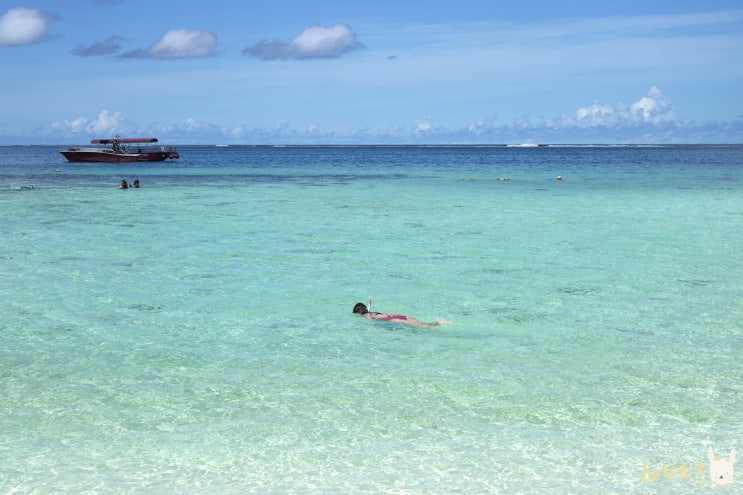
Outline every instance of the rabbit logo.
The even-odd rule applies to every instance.
[[[709,469],[711,480],[713,481],[716,488],[727,488],[732,481],[734,472],[733,466],[735,458],[735,450],[732,450],[728,460],[719,459],[714,456],[711,446],[708,450],[709,462],[710,464]]]

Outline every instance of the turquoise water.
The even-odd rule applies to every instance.
[[[713,488],[705,468],[708,446],[723,458],[741,443],[743,292],[743,147],[559,147],[537,148],[465,147],[185,147],[177,163],[107,165],[66,163],[54,147],[0,147],[0,459],[0,493],[155,494],[336,493],[537,493],[541,494],[709,493]],[[453,322],[430,331],[373,322],[351,315],[352,306],[372,296],[374,310]],[[142,189],[117,190],[121,177],[140,178]]]

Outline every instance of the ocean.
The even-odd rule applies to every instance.
[[[501,146],[179,147],[180,160],[162,163],[100,164],[67,163],[53,146],[1,146],[0,155],[0,494],[577,494],[712,493],[708,449],[721,459],[742,446],[743,334],[743,146]],[[443,317],[452,324],[428,329],[369,321],[351,313],[354,304],[371,300],[374,311],[400,313],[428,321]],[[141,189],[118,190],[120,179],[140,179]]]

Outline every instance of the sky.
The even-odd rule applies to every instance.
[[[154,137],[171,144],[509,144],[532,143],[743,143],[743,3],[739,0],[624,0],[620,2],[528,0],[391,1],[357,2],[345,0],[288,1],[216,0],[197,2],[146,0],[0,0],[0,144],[85,144],[92,139],[112,137]]]

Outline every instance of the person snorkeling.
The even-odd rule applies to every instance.
[[[395,323],[405,324],[421,328],[430,328],[449,324],[449,321],[442,319],[438,319],[433,322],[424,322],[418,319],[399,314],[391,314],[376,312],[371,312],[364,303],[359,302],[354,306],[353,311],[354,314],[358,314],[367,319],[377,321],[383,321]]]

